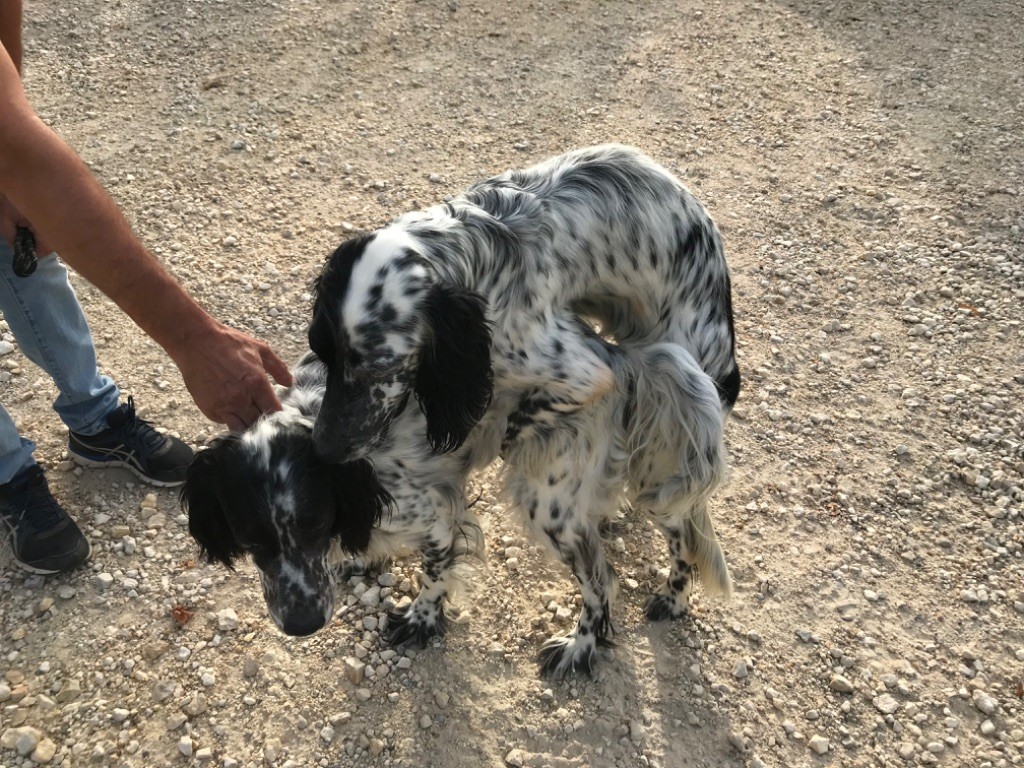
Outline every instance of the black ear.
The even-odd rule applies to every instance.
[[[486,316],[486,301],[478,294],[463,288],[434,288],[426,303],[426,320],[432,335],[421,355],[415,383],[415,393],[427,418],[427,436],[435,454],[449,452],[461,446],[471,430],[482,417],[490,404],[493,390],[493,376],[490,357],[491,335]]]
[[[372,531],[380,522],[385,512],[389,511],[394,501],[390,494],[381,486],[371,463],[365,459],[341,464],[327,465],[330,473],[335,513],[332,535],[338,538],[343,549],[352,554],[360,554],[368,548]]]
[[[209,563],[219,562],[232,569],[234,561],[245,554],[229,525],[218,489],[218,481],[223,482],[223,462],[227,454],[234,449],[236,438],[226,437],[218,440],[209,448],[198,453],[189,468],[179,499],[182,508],[189,516],[189,532],[200,546],[200,552]]]

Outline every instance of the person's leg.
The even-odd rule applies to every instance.
[[[76,462],[89,466],[113,467],[124,466],[148,482],[160,485],[178,485],[183,481],[193,454],[190,448],[178,439],[162,435],[147,422],[137,417],[131,397],[126,404],[119,405],[120,393],[116,384],[98,371],[92,336],[77,298],[69,282],[67,270],[54,254],[40,259],[36,271],[27,278],[17,277],[13,272],[11,251],[6,243],[0,243],[0,307],[24,354],[52,377],[60,392],[54,403],[54,409],[70,430],[69,453]]]
[[[24,568],[35,573],[49,574],[72,569],[87,560],[90,550],[90,544],[75,523],[50,493],[44,474],[33,458],[34,443],[20,437],[14,423],[4,408],[0,407],[0,539],[7,538],[15,561]]]
[[[54,403],[55,410],[72,432],[89,435],[107,428],[106,418],[117,407],[120,393],[115,383],[98,371],[92,337],[81,307],[68,279],[67,269],[54,254],[40,258],[35,272],[27,278],[16,277],[12,268],[12,253],[7,243],[0,238],[0,308],[23,353],[53,379],[60,392]]]
[[[35,464],[33,453],[35,449],[35,444],[21,436],[6,409],[0,406],[0,486],[9,482],[22,472]]]

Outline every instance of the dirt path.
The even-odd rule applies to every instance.
[[[1020,2],[566,2],[114,2],[28,3],[27,81],[38,110],[90,163],[161,258],[213,312],[297,357],[305,343],[308,280],[341,237],[439,199],[484,176],[582,145],[612,140],[637,145],[681,175],[722,226],[733,273],[744,393],[727,434],[734,474],[714,508],[738,593],[728,605],[699,598],[694,622],[648,626],[640,609],[666,563],[658,535],[639,517],[608,550],[625,586],[615,613],[618,645],[593,679],[547,684],[537,678],[534,656],[576,594],[567,573],[545,559],[494,495],[489,474],[478,479],[489,559],[455,626],[441,646],[405,658],[386,651],[373,628],[384,605],[352,596],[332,629],[307,642],[284,639],[267,618],[251,567],[232,574],[198,565],[173,494],[158,493],[155,509],[139,507],[148,492],[117,471],[74,473],[64,463],[65,432],[48,407],[56,391],[17,351],[0,358],[0,395],[47,465],[56,491],[96,543],[91,567],[55,580],[27,577],[0,551],[0,734],[26,726],[0,748],[0,768],[36,764],[13,749],[16,736],[53,742],[52,765],[143,766],[557,766],[1011,766],[1024,762],[1024,529],[1020,509],[1024,488],[1024,64]],[[149,417],[198,444],[211,435],[166,357],[97,292],[78,281],[104,366],[148,411]],[[406,559],[393,569],[395,598],[408,589],[416,563]],[[196,613],[183,629],[168,616],[180,604]]]

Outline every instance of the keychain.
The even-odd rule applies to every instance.
[[[29,277],[36,269],[38,262],[36,254],[36,244],[35,237],[31,230],[25,227],[19,226],[16,230],[13,253],[13,272],[20,277]]]

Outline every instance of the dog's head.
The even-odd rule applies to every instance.
[[[329,259],[314,285],[315,303],[309,334],[310,347],[328,367],[326,391],[313,433],[316,450],[325,459],[336,462],[364,458],[384,441],[391,423],[414,393],[427,417],[427,436],[435,453],[457,449],[484,414],[492,394],[489,329],[484,298],[466,289],[444,285],[430,264],[418,254],[411,239],[393,228],[343,243]]]
[[[280,414],[265,418],[244,434],[221,437],[195,457],[181,492],[181,504],[189,516],[189,529],[207,560],[232,567],[236,560],[250,554],[259,572],[268,609],[279,629],[290,636],[310,635],[326,625],[333,614],[332,568],[327,556],[334,540],[352,554],[367,550],[371,533],[391,499],[379,485],[371,465],[364,461],[339,466],[329,465],[314,456],[310,423],[303,419],[287,424]]]

